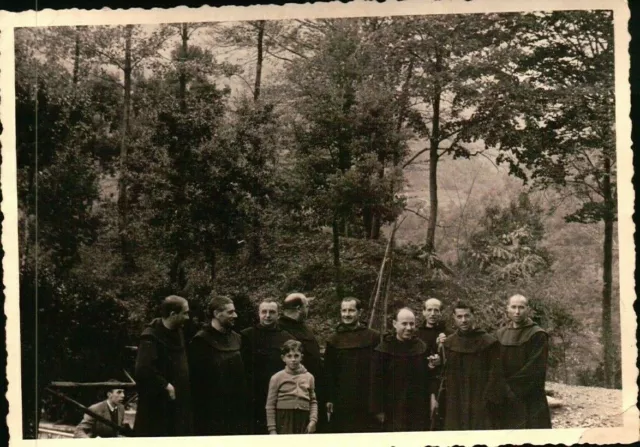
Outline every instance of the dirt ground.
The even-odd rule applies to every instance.
[[[547,382],[546,389],[553,392],[553,397],[563,401],[563,406],[559,408],[552,408],[552,428],[580,428],[603,427],[614,427],[622,425],[622,390],[575,386]]]

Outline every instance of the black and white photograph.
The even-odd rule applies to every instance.
[[[629,109],[627,8],[625,2],[543,2],[506,8],[483,2],[440,2],[438,9],[412,1],[395,5],[372,2],[165,11],[63,11],[2,17],[3,198],[7,331],[18,340],[9,350],[10,430],[13,443],[86,438],[154,438],[179,438],[190,443],[221,436],[226,446],[255,441],[282,445],[273,435],[306,435],[285,442],[445,445],[570,442],[638,441],[634,289],[633,198]]]

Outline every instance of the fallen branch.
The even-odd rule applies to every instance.
[[[135,388],[136,384],[135,382],[88,382],[80,383],[82,382],[59,381],[55,381],[50,383],[50,387],[61,388],[109,388],[113,389],[120,388]]]

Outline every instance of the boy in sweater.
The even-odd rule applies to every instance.
[[[318,407],[315,392],[315,380],[313,375],[309,373],[301,363],[303,356],[301,343],[295,340],[289,340],[282,345],[281,352],[281,357],[285,365],[285,369],[273,375],[270,380],[266,406],[267,425],[270,434],[294,434],[315,433],[318,416]]]

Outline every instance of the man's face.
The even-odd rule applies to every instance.
[[[474,317],[470,310],[471,309],[454,309],[454,322],[456,326],[460,331],[465,332],[471,329],[473,326]]]
[[[125,396],[124,391],[123,389],[114,389],[107,393],[107,398],[111,404],[115,406],[115,405],[120,404],[123,402]]]
[[[528,317],[528,313],[529,309],[526,298],[517,296],[510,298],[507,307],[507,312],[508,318],[516,324],[520,324]]]
[[[215,312],[216,319],[220,322],[221,326],[226,328],[230,328],[234,326],[237,315],[235,309],[234,304],[230,303],[225,305],[224,309]]]
[[[183,326],[189,319],[189,307],[187,302],[184,302],[181,311],[178,313],[174,313],[173,316],[174,321],[176,326],[179,327]]]
[[[401,340],[410,340],[413,336],[415,332],[415,317],[413,313],[406,309],[402,309],[398,314],[396,319],[393,324],[396,331],[397,338]]]
[[[341,321],[346,325],[351,325],[356,324],[361,314],[361,310],[358,310],[356,306],[356,301],[345,301],[341,303]]]
[[[426,323],[428,327],[432,327],[436,325],[440,321],[441,315],[441,303],[436,300],[429,300],[425,302],[425,306],[423,311],[423,315],[425,319]]]
[[[277,303],[269,302],[264,302],[259,305],[259,309],[258,311],[260,324],[263,326],[271,326],[277,322],[278,316],[278,307]]]

